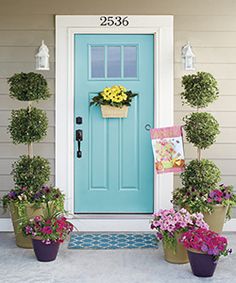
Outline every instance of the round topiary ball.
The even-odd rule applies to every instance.
[[[209,192],[216,187],[221,178],[221,173],[219,169],[212,161],[205,159],[201,160],[194,160],[190,161],[188,165],[186,166],[185,170],[181,175],[182,183],[185,188],[190,188],[193,193],[196,190],[203,193],[207,193]]]
[[[205,149],[212,145],[215,141],[216,140],[216,136],[220,133],[219,128],[219,124],[215,118],[214,117],[214,116],[209,113],[203,112],[195,112],[185,117],[184,120],[185,123],[184,128],[186,132],[186,139],[195,146],[201,149]]]
[[[32,142],[39,142],[42,138],[46,136],[47,132],[48,123],[48,119],[45,111],[32,107],[30,110],[29,108],[25,109],[13,110],[11,113],[10,124],[8,127],[8,131],[9,131],[14,144],[25,143],[23,144],[28,144]]]
[[[32,72],[28,73],[22,73],[24,72],[15,74],[10,78],[8,80],[10,95],[12,98],[16,98],[21,101],[31,101],[43,99],[44,100],[49,98],[51,94],[50,94],[47,82],[43,75],[36,73]]]
[[[38,190],[43,185],[49,181],[50,173],[50,168],[49,161],[39,156],[35,156],[31,158],[27,155],[23,155],[17,161],[13,163],[13,168],[12,173],[15,184],[21,187],[25,187],[30,190]]]
[[[184,102],[192,107],[202,108],[207,107],[207,106],[218,98],[218,89],[217,82],[213,76],[209,73],[203,72],[197,72],[197,74],[185,75],[182,79],[182,86],[184,87],[184,91],[181,93],[181,97],[184,101]]]

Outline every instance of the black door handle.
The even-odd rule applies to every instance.
[[[83,131],[81,129],[77,129],[79,130],[76,130],[76,139],[78,143],[77,158],[81,158],[82,157],[81,144],[82,140],[83,142]]]

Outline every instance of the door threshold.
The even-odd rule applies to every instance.
[[[109,232],[113,231],[120,232],[135,232],[133,231],[139,232],[143,231],[144,232],[151,232],[150,225],[151,215],[108,215],[94,214],[82,215],[77,214],[72,216],[69,220],[75,227],[77,231],[83,232],[81,231],[90,232],[94,231],[97,232]]]
[[[152,214],[111,214],[101,213],[97,214],[91,213],[75,213],[72,218],[77,219],[150,219],[152,218]]]

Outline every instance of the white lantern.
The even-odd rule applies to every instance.
[[[189,42],[184,46],[182,48],[182,57],[184,65],[184,69],[187,70],[195,70],[195,65],[194,67],[195,59],[195,55],[192,50],[190,43]]]
[[[42,41],[42,43],[39,49],[39,52],[35,55],[36,59],[36,70],[49,70],[49,51],[48,47],[44,44],[44,41]]]

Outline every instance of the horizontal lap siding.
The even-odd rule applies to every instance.
[[[7,191],[13,184],[10,177],[11,164],[20,155],[26,152],[26,145],[12,145],[9,136],[6,132],[11,109],[16,109],[27,104],[8,98],[8,86],[5,79],[16,72],[24,71],[25,72],[34,71],[35,66],[34,55],[43,38],[50,49],[50,58],[51,68],[49,72],[42,72],[47,78],[53,97],[46,101],[40,102],[37,106],[47,111],[49,119],[49,126],[48,135],[43,142],[35,145],[35,153],[49,158],[52,168],[51,182],[54,180],[54,132],[55,128],[54,111],[54,93],[55,71],[54,67],[55,39],[54,35],[55,27],[55,14],[134,14],[174,15],[175,69],[175,78],[174,82],[175,92],[175,124],[182,124],[182,117],[190,113],[192,108],[182,106],[180,97],[181,87],[181,78],[185,73],[182,66],[180,54],[181,47],[189,40],[192,44],[196,57],[196,70],[211,72],[219,82],[220,96],[219,100],[210,105],[208,109],[218,120],[220,124],[221,133],[217,138],[217,143],[203,153],[203,156],[212,159],[218,165],[222,172],[222,181],[236,186],[236,172],[235,168],[236,158],[236,22],[236,1],[232,0],[182,0],[178,1],[172,0],[149,0],[145,6],[143,1],[116,1],[102,0],[98,2],[71,0],[65,2],[53,0],[49,1],[43,0],[36,7],[32,1],[28,0],[17,1],[9,0],[2,5],[0,11],[0,194]],[[195,150],[190,144],[186,143],[186,159],[190,160],[196,156]],[[175,188],[181,185],[179,176],[175,176]]]

